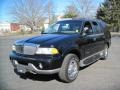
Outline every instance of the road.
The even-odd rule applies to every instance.
[[[14,41],[21,38],[25,38],[25,36],[10,36],[8,37],[0,37],[0,90],[120,90],[120,37],[116,37],[112,38],[112,44],[110,49],[109,50],[109,56],[107,60],[100,60],[84,69],[80,71],[78,77],[74,82],[70,83],[64,83],[59,80],[57,75],[39,75],[27,74],[26,77],[22,78],[21,78],[16,74],[14,73],[13,68],[13,67],[10,62],[9,58],[9,54],[11,51],[11,47]]]

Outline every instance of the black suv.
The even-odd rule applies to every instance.
[[[108,56],[108,48],[110,47],[111,41],[111,36],[109,31],[107,30],[109,29],[106,23],[102,21],[98,20],[82,19],[78,19],[80,20],[67,20],[59,21],[52,25],[41,34],[43,35],[36,36],[28,39],[20,40],[15,42],[12,47],[13,51],[10,55],[10,59],[15,69],[16,70],[20,73],[24,73],[29,72],[37,74],[51,74],[58,73],[60,79],[66,82],[71,82],[77,78],[79,70],[79,67],[83,67],[91,64],[97,60],[102,59],[106,59]]]

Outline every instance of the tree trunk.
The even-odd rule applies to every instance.
[[[29,27],[31,28],[30,33],[33,33],[34,29],[33,27]]]

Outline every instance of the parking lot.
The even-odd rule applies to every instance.
[[[28,36],[10,36],[6,37],[0,37],[0,90],[120,90],[120,37],[116,37],[112,38],[112,44],[109,51],[109,56],[107,60],[100,60],[93,64],[85,68],[80,71],[78,77],[74,82],[70,83],[64,83],[60,81],[57,75],[39,75],[27,74],[25,77],[21,78],[15,73],[14,72],[13,67],[9,59],[9,54],[11,51],[11,47],[13,43],[15,40],[27,37]]]

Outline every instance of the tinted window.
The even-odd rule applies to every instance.
[[[97,34],[102,33],[102,31],[99,24],[96,22],[92,22],[93,26],[94,33]]]
[[[89,21],[86,21],[84,24],[84,29],[82,30],[85,30],[86,34],[89,35],[93,34],[93,32],[91,24]]]
[[[100,22],[100,26],[103,28],[107,27],[106,26],[106,23],[104,22]]]

